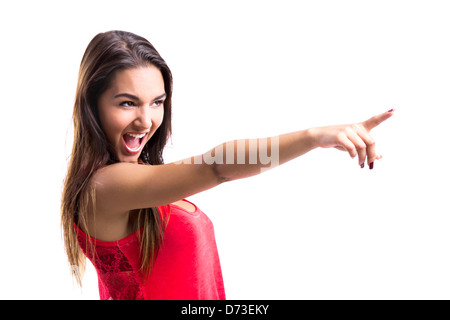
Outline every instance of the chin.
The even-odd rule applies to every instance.
[[[123,150],[119,149],[119,152],[116,151],[117,159],[120,161],[118,162],[133,163],[137,163],[139,158],[141,154],[141,152],[133,154],[129,154],[129,153]]]

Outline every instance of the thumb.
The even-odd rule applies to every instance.
[[[363,126],[369,131],[371,130],[383,122],[388,119],[393,115],[394,111],[394,109],[392,109],[388,111],[378,115],[374,116],[367,120],[362,123]]]

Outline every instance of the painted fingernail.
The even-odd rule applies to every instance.
[[[394,109],[391,109],[387,111],[390,113],[394,112]]]
[[[374,166],[374,162],[371,162],[369,165],[369,169],[372,170]]]
[[[364,163],[363,163],[359,166],[362,168],[364,168]]]

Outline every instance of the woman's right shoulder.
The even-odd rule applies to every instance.
[[[158,165],[142,165],[122,162],[106,166],[98,169],[93,176],[91,182],[96,194],[96,206],[98,205],[105,209],[111,208],[115,211],[124,212],[135,209],[154,207],[158,207],[190,196],[197,193],[213,187],[219,184],[215,173],[209,165],[201,165],[181,163],[173,163]]]
[[[107,165],[103,165],[97,169],[93,175],[92,180],[93,186],[96,190],[99,187],[107,185],[114,183],[118,181],[124,181],[122,176],[132,173],[137,165],[129,163],[120,162],[116,163]]]

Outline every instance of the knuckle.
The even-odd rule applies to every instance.
[[[375,145],[375,141],[373,139],[369,139],[366,143],[367,146],[370,147],[374,147]]]
[[[345,134],[350,135],[348,134],[352,134],[355,130],[354,131],[353,126],[346,126],[344,129]]]
[[[345,141],[345,140],[347,136],[344,132],[343,133],[342,131],[338,133],[337,136],[337,140],[341,142]]]
[[[364,150],[366,149],[366,145],[360,142],[357,142],[355,145],[358,150]]]

